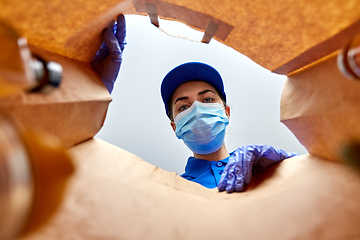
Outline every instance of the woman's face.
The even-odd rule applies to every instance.
[[[191,81],[185,83],[181,85],[175,90],[173,94],[171,103],[173,116],[174,120],[179,113],[185,110],[190,107],[193,103],[195,101],[206,103],[218,103],[223,105],[223,103],[215,88],[210,84],[206,82],[202,81]],[[225,112],[229,118],[230,113],[229,107],[225,107]]]

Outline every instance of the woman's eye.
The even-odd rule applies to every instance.
[[[205,103],[209,103],[213,101],[214,99],[210,97],[206,98],[202,101]]]
[[[181,107],[177,110],[181,112],[182,111],[186,110],[188,107],[188,105],[184,105],[180,106]]]

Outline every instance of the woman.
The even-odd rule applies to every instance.
[[[177,137],[183,140],[187,147],[192,151],[194,156],[189,158],[185,169],[185,173],[180,176],[209,188],[213,188],[218,187],[219,191],[224,191],[231,192],[235,191],[239,192],[243,190],[245,185],[250,182],[253,171],[262,171],[274,164],[290,157],[297,156],[297,153],[287,153],[281,149],[277,149],[267,145],[249,145],[241,147],[228,154],[224,141],[226,127],[229,123],[230,109],[226,104],[226,96],[222,79],[219,73],[213,68],[207,64],[195,62],[190,62],[178,66],[170,71],[162,81],[161,90],[162,97],[167,115],[171,121],[171,125]]]
[[[181,176],[209,188],[217,187],[221,191],[234,192],[243,190],[245,185],[250,182],[253,171],[262,171],[275,163],[296,155],[296,153],[287,153],[280,149],[276,149],[266,145],[249,145],[241,147],[229,154],[224,143],[225,129],[229,122],[230,109],[226,104],[226,96],[221,76],[215,69],[208,65],[201,63],[186,63],[175,68],[169,72],[163,80],[161,88],[161,92],[167,114],[171,121],[171,125],[175,132],[177,137],[182,140],[194,153],[194,157],[189,157],[185,170]],[[104,42],[92,60],[91,64],[111,94],[112,89],[120,68],[125,42],[126,29],[124,16],[120,14],[115,22],[114,20],[103,32]]]

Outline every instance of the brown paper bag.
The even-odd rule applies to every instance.
[[[31,44],[68,57],[82,61],[89,62],[101,43],[100,35],[105,26],[120,13],[146,14],[150,12],[153,19],[157,16],[183,22],[194,28],[204,31],[209,27],[207,34],[222,42],[247,56],[262,66],[277,73],[287,74],[325,56],[341,47],[358,31],[360,24],[360,0],[347,0],[317,1],[308,0],[304,1],[292,1],[280,0],[276,1],[254,0],[226,0],[220,2],[216,0],[162,0],[122,0],[105,0],[100,2],[95,0],[34,1],[10,1],[0,0],[0,19],[11,25],[28,39]],[[154,4],[148,10],[146,4]]]
[[[111,20],[131,6],[131,0],[106,0],[100,2],[96,0],[73,0],[51,1],[46,0],[28,1],[12,1],[0,0],[0,19],[11,26],[22,35],[27,38],[29,43],[33,45],[58,54],[81,61],[90,62],[102,42],[101,33]]]
[[[69,149],[77,165],[77,171],[69,187],[62,207],[46,227],[28,236],[28,239],[261,239],[343,239],[360,237],[359,175],[347,166],[312,156],[303,156],[287,160],[271,168],[263,175],[255,176],[245,192],[233,194],[218,193],[216,189],[209,190],[153,166],[127,152],[98,140],[90,140]],[[100,32],[120,12],[147,14],[135,4],[146,4],[144,1],[135,1],[133,10],[130,1],[119,2],[114,0],[99,1],[69,0],[56,2],[43,1],[0,1],[0,17],[25,36],[40,54],[63,65],[65,74],[63,85],[58,92],[48,96],[24,94],[2,101],[1,106],[16,117],[29,128],[50,133],[59,137],[69,146],[91,138],[101,127],[110,98],[105,88],[88,64],[101,43]],[[160,16],[184,22],[205,32],[210,21],[218,25],[214,37],[249,57],[264,67],[279,73],[287,74],[316,60],[339,48],[356,30],[359,24],[359,0],[340,1],[271,1],[257,0],[235,1],[180,1],[145,1],[154,4]],[[314,110],[309,105],[317,106],[310,97],[316,98],[317,93],[306,98],[305,92],[311,93],[312,84],[307,84],[301,92],[299,109],[306,113],[311,108],[309,122],[304,122],[301,113],[283,115],[283,121],[299,121],[300,139],[306,146],[316,146],[310,152],[316,153],[335,145],[323,136],[329,125],[340,126],[338,122],[336,108],[333,115],[325,113],[317,120],[311,114]],[[315,69],[314,77],[318,71],[320,81],[324,81],[324,73]],[[304,140],[310,136],[310,145]],[[223,26],[230,26],[225,32]],[[335,155],[331,152],[324,157]]]
[[[218,1],[199,0],[195,1],[153,0],[133,0],[134,8],[128,13],[145,14],[150,15],[151,21],[158,16],[162,18],[176,20],[185,23],[193,28],[205,31],[205,35],[209,35],[247,56],[265,68],[280,74],[287,74],[325,56],[341,47],[353,36],[357,33],[360,26],[360,0],[353,0],[344,2],[340,0],[332,1],[291,1],[281,0],[275,1],[253,0],[238,1],[234,0]]]
[[[155,239],[280,239],[360,239],[360,191],[360,175],[348,166],[308,155],[288,159],[270,168],[263,174],[255,175],[244,193],[220,193],[215,189],[207,189],[198,184],[186,180],[175,174],[158,168],[121,149],[100,140],[92,139],[69,149],[69,153],[74,158],[77,170],[69,186],[63,205],[52,220],[45,227],[24,239]]]
[[[350,80],[341,74],[336,64],[337,54],[334,53],[321,61],[289,76],[285,84],[282,95],[281,104],[281,120],[295,135],[310,153],[330,159],[341,160],[343,147],[354,139],[358,139],[360,135],[360,112],[359,108],[360,104],[360,82]]]
[[[93,137],[100,129],[104,122],[108,106],[111,100],[111,97],[101,80],[88,63],[70,59],[35,47],[31,47],[32,52],[47,60],[56,62],[61,64],[63,68],[63,76],[61,84],[59,88],[48,94],[34,93],[22,93],[18,95],[2,98],[0,102],[0,108],[4,110],[15,118],[23,125],[27,128],[37,132],[49,134],[58,137],[66,147],[69,147]]]

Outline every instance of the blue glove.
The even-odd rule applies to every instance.
[[[122,60],[122,55],[124,48],[126,44],[125,40],[126,32],[125,18],[123,14],[120,14],[117,18],[117,22],[113,21],[110,24],[103,32],[102,34],[104,41],[98,51],[95,55],[91,62],[93,68],[99,75],[110,94],[112,92],[114,84],[118,74]]]
[[[272,165],[279,162],[283,160],[295,156],[299,155],[296,153],[288,153],[283,150],[274,148],[270,146],[266,145],[247,145],[237,149],[232,153],[226,166],[221,176],[218,186],[218,191],[223,191],[225,190],[229,193],[236,191],[236,192],[240,192],[244,189],[245,185],[249,183],[251,179],[253,171],[256,172],[261,172],[265,170]]]

